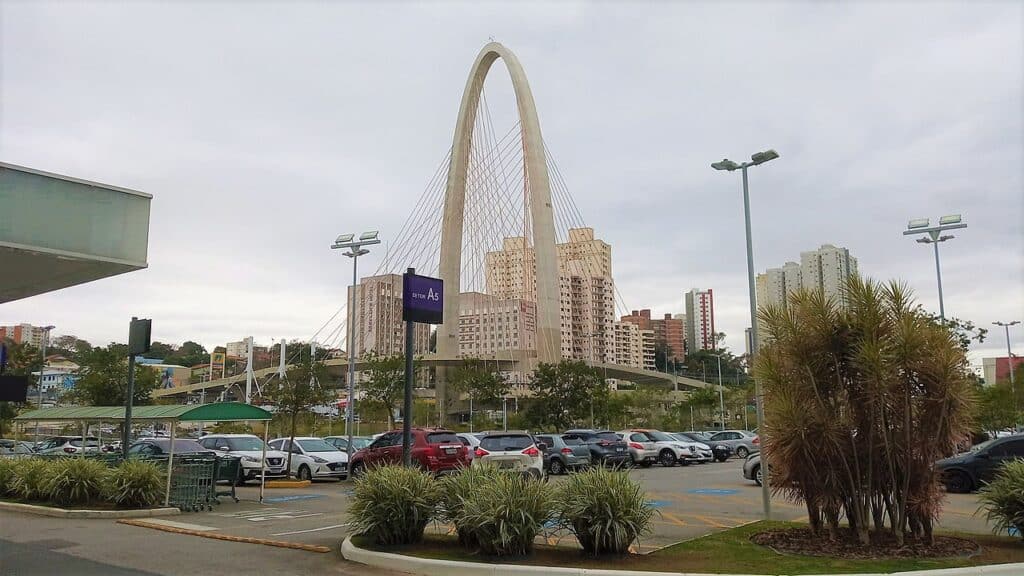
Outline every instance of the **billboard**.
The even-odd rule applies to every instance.
[[[219,372],[222,379],[225,375],[225,371],[226,353],[222,352],[212,352],[210,358],[210,369],[209,374],[210,380],[217,378],[216,374]]]

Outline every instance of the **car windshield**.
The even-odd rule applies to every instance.
[[[673,442],[678,440],[666,433],[658,431],[648,431],[647,434],[656,441],[661,442]]]
[[[533,445],[533,440],[530,436],[524,435],[495,435],[485,437],[481,442],[480,447],[485,450],[490,451],[517,451],[525,449]]]
[[[621,441],[621,438],[617,434],[613,432],[608,431],[606,432],[600,432],[594,435],[599,440],[611,441],[614,442]]]
[[[217,439],[214,443],[218,446],[228,445],[231,450],[236,451],[263,451],[263,441],[255,437],[234,437],[236,438]]]
[[[998,440],[998,438],[994,439],[988,440],[973,446],[970,448],[970,452],[980,452],[986,449],[992,445],[992,444]]]
[[[303,439],[295,441],[302,447],[302,449],[307,452],[333,452],[338,451],[338,448],[328,443],[321,439]]]
[[[194,440],[183,439],[181,440],[176,439],[174,442],[174,449],[175,453],[189,453],[204,452],[208,450]],[[170,439],[160,439],[160,440],[151,441],[164,452],[169,452]]]
[[[360,449],[364,448],[368,446],[372,443],[372,440],[367,438],[353,438],[352,443],[354,449]]]
[[[94,438],[86,438],[86,447],[99,447],[98,440]],[[82,446],[82,438],[75,438],[77,439],[72,439],[68,442],[71,446],[80,447]]]
[[[448,432],[427,433],[427,442],[430,444],[459,444],[460,442],[459,438],[454,433]]]
[[[571,437],[561,436],[562,439],[566,445],[571,446],[575,446],[583,444],[581,440],[575,437]]]

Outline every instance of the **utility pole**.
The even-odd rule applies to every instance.
[[[1006,336],[1007,350],[1007,356],[1009,371],[1009,381],[1011,389],[1011,395],[1015,417],[1015,431],[1017,427],[1017,400],[1015,392],[1015,387],[1014,364],[1009,333],[1009,327],[1021,323],[1017,320],[1005,323],[1000,321],[993,322],[994,325],[1004,327]]]
[[[245,399],[245,404],[251,404],[252,392],[252,387],[254,375],[253,368],[253,336],[246,337],[247,353],[246,378]],[[225,367],[226,365],[226,357],[225,359]]]
[[[49,325],[42,328],[43,332],[43,336],[41,344],[41,364],[39,377],[37,385],[38,399],[37,409],[41,409],[43,402],[43,386],[46,364],[47,349],[50,332],[55,326]],[[35,442],[39,442],[40,438],[40,424],[37,420],[35,434]],[[85,446],[83,437],[83,447]]]

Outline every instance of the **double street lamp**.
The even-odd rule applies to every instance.
[[[750,306],[751,336],[751,354],[756,354],[758,344],[757,335],[757,310],[753,259],[747,169],[752,166],[759,165],[779,157],[778,153],[772,149],[752,154],[751,161],[740,164],[727,159],[711,164],[712,168],[731,172],[738,169],[742,171],[742,177],[745,221],[749,300]],[[765,519],[771,519],[771,510],[769,484],[769,474],[763,474],[762,491],[763,508]],[[759,427],[759,432],[762,437],[762,446],[766,445],[764,439],[765,429],[763,425],[764,415],[763,402],[760,383],[756,383],[757,389],[757,412]],[[763,469],[768,470],[768,462],[763,452],[761,456]]]
[[[348,378],[348,384],[346,410],[346,425],[348,462],[352,461],[353,452],[354,381],[355,377],[355,331],[357,299],[357,261],[359,256],[368,254],[369,250],[362,247],[381,243],[377,231],[363,232],[356,240],[354,234],[345,234],[339,235],[331,246],[331,249],[349,249],[344,255],[351,258],[353,263],[353,272],[352,289],[348,323],[349,332],[346,345],[349,349]]]
[[[949,234],[941,234],[946,231],[957,229],[966,228],[968,224],[962,223],[961,214],[941,216],[938,226],[930,227],[930,221],[926,218],[911,219],[902,235],[910,235],[925,234],[927,235],[917,239],[917,243],[931,244],[934,249],[940,311],[940,317],[944,322],[945,318],[938,244],[952,239],[956,236]]]

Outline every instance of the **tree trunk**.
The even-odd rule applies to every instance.
[[[839,512],[838,507],[834,504],[829,504],[824,507],[824,514],[828,525],[829,539],[832,541],[838,541],[839,537]]]
[[[809,524],[812,534],[817,537],[821,535],[822,526],[823,524],[821,511],[819,506],[809,498],[804,497],[808,514]]]

